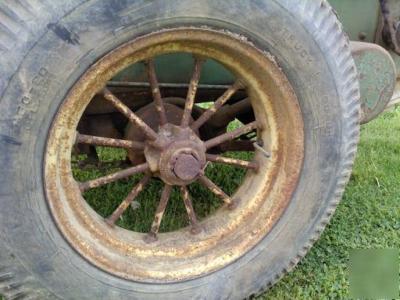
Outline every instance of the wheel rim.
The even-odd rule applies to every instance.
[[[74,86],[58,111],[49,134],[44,164],[45,189],[51,212],[60,230],[73,248],[95,265],[108,272],[127,279],[146,282],[174,282],[202,276],[226,266],[236,260],[259,242],[268,233],[287,207],[298,180],[303,160],[303,123],[297,99],[288,81],[271,56],[260,51],[253,45],[231,34],[211,30],[190,28],[169,30],[141,37],[121,46],[105,56],[88,70]],[[76,182],[72,175],[71,162],[71,153],[75,142],[119,147],[144,152],[146,162],[106,177],[82,183]],[[169,124],[156,76],[153,58],[161,54],[177,52],[193,53],[196,62],[180,126]],[[152,129],[105,87],[107,82],[117,73],[129,65],[142,61],[146,63],[155,106],[161,126],[158,132]],[[76,133],[77,126],[86,108],[98,91],[133,124],[142,130],[147,139],[143,142],[101,138]],[[242,86],[247,90],[256,120],[235,130],[206,141],[200,139],[195,132]],[[214,109],[209,109],[194,121],[191,117],[202,64],[205,58],[211,58],[226,66],[239,79],[214,104]],[[128,231],[114,224],[153,176],[158,176],[165,184],[152,226],[148,234],[144,234]],[[110,217],[104,220],[86,203],[81,192],[141,172],[145,174]],[[227,195],[203,174],[208,162],[239,165],[249,170],[242,183],[234,195]],[[206,152],[220,143],[254,130],[258,130],[253,161],[234,160]],[[191,226],[177,231],[159,234],[159,227],[173,185],[179,186]],[[187,186],[194,181],[198,181],[215,193],[226,204],[214,214],[199,222],[196,217]]]

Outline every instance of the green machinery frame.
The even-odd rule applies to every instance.
[[[360,41],[372,43],[381,43],[381,39],[379,35],[379,30],[382,20],[382,15],[379,0],[328,0],[337,13],[338,17],[342,23],[345,30],[349,36],[351,41]],[[397,68],[398,76],[400,76],[400,56],[392,51],[389,52],[394,60]],[[400,1],[398,4],[400,11]]]
[[[365,123],[373,119],[382,112],[391,100],[393,104],[400,102],[400,0],[329,0],[350,39],[353,52],[360,79],[362,109],[363,115],[360,122]],[[193,68],[193,59],[189,55],[181,54],[171,54],[164,57],[159,57],[156,61],[157,72],[161,83],[178,86],[187,83]],[[200,83],[205,87],[212,85],[226,85],[231,83],[233,79],[229,72],[220,65],[212,61],[208,61],[203,69]],[[145,70],[142,65],[138,64],[122,72],[114,79],[113,86],[125,86],[128,82],[132,86],[144,85],[146,80]]]

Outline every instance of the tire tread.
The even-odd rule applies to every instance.
[[[267,283],[266,288],[260,285],[251,296],[258,296],[270,288],[282,278],[286,274],[296,267],[319,238],[333,215],[343,195],[346,186],[351,175],[360,135],[359,125],[360,115],[360,94],[356,68],[352,57],[348,38],[341,25],[334,10],[331,7],[326,0],[308,0],[303,2],[301,9],[303,18],[302,22],[312,23],[314,37],[323,36],[325,41],[325,47],[322,51],[329,51],[331,56],[335,58],[335,67],[340,73],[341,79],[337,82],[338,90],[342,97],[342,111],[345,116],[345,120],[342,132],[343,144],[343,150],[341,164],[336,186],[333,196],[328,205],[328,206],[318,224],[314,225],[313,230],[303,247],[294,258],[290,260],[278,270],[276,275],[272,280]]]
[[[301,1],[287,1],[288,10],[296,10],[302,17],[301,21],[309,26],[304,26],[321,44],[326,45],[324,51],[328,51],[330,57],[334,57],[334,69],[341,74],[337,84],[342,101],[342,110],[345,116],[343,127],[342,145],[343,149],[339,175],[334,193],[323,216],[313,227],[313,231],[303,246],[297,254],[278,269],[272,280],[254,287],[252,295],[258,295],[270,288],[286,274],[292,270],[307,253],[312,246],[319,238],[335,211],[340,201],[350,176],[357,149],[359,137],[360,95],[356,69],[351,54],[348,39],[341,26],[334,11],[326,0],[305,0]],[[46,15],[54,8],[50,1],[22,0],[15,0],[0,4],[0,53],[9,51],[18,43],[28,43],[17,39],[20,35],[27,36],[32,27],[26,20],[39,20],[43,3],[50,3]],[[6,246],[0,245],[0,293],[8,299],[37,299],[38,295],[43,292],[30,276],[21,264],[10,258],[10,254]],[[38,9],[37,2],[41,4]],[[1,79],[0,81],[0,95],[1,91]],[[36,37],[31,37],[32,41]],[[41,30],[38,34],[46,29]]]

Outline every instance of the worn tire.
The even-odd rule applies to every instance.
[[[240,299],[260,292],[273,284],[296,265],[318,238],[338,204],[351,171],[359,134],[359,92],[355,66],[350,53],[348,42],[332,9],[325,0],[258,0],[252,1],[194,0],[85,0],[52,1],[48,0],[21,0],[0,2],[0,163],[2,170],[0,181],[0,292],[8,297],[23,297],[43,299],[158,299],[161,294],[164,299]],[[222,29],[245,36],[260,48],[272,53],[292,84],[299,100],[305,124],[305,158],[299,183],[286,211],[270,233],[255,247],[235,262],[216,272],[190,281],[165,284],[148,284],[128,281],[111,275],[93,266],[71,248],[57,228],[47,207],[43,188],[42,161],[48,131],[56,111],[69,89],[90,65],[110,50],[134,37],[156,30],[190,25],[194,27],[203,26]]]

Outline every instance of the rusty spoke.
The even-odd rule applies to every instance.
[[[226,133],[209,140],[205,142],[205,145],[207,149],[209,149],[228,141],[236,138],[253,130],[258,128],[258,121],[254,121],[237,129]]]
[[[132,190],[128,195],[118,207],[112,214],[111,216],[106,219],[107,224],[111,225],[109,226],[114,226],[116,221],[117,221],[133,201],[143,189],[145,185],[149,182],[151,176],[150,174],[146,174],[140,181]]]
[[[150,241],[155,240],[157,235],[159,231],[160,225],[166,209],[170,196],[172,190],[172,186],[167,184],[166,183],[163,189],[159,204],[156,210],[155,216],[152,224],[151,229],[148,235],[147,241]]]
[[[105,88],[102,93],[103,93],[104,98],[110,102],[112,104],[113,104],[116,109],[128,118],[128,120],[141,129],[146,136],[147,137],[151,140],[157,140],[157,135],[155,131],[151,128],[140,118],[127,106],[113,94],[107,89]]]
[[[202,67],[205,61],[205,59],[201,57],[196,57],[195,60],[195,64],[193,74],[190,82],[187,96],[185,106],[184,112],[182,118],[181,125],[182,127],[186,127],[189,125],[190,119],[192,112],[198,87],[201,74]]]
[[[147,163],[146,163],[133,167],[102,177],[92,180],[80,183],[79,186],[81,191],[84,192],[90,189],[96,188],[105,185],[131,176],[139,173],[147,171],[149,167]]]
[[[156,109],[159,115],[160,121],[160,125],[164,125],[168,122],[166,113],[162,98],[158,81],[155,69],[154,59],[150,59],[150,60],[145,61],[146,68],[151,90],[155,104]]]
[[[220,188],[217,185],[204,175],[204,176],[199,177],[199,182],[209,189],[212,192],[217,196],[222,199],[225,203],[230,205],[233,203],[231,198]]]
[[[186,186],[183,186],[180,188],[185,207],[188,215],[189,221],[192,227],[191,231],[194,235],[200,232],[200,227],[198,223],[196,215],[193,207],[191,198],[190,197],[189,192]]]
[[[77,133],[76,143],[81,144],[85,144],[99,146],[111,147],[120,148],[131,149],[140,150],[144,150],[144,143],[133,141],[125,140],[110,138],[94,136]]]
[[[249,169],[257,170],[259,166],[256,162],[252,162],[243,160],[225,157],[217,155],[209,154],[206,155],[207,160],[213,162],[226,164],[244,168]]]
[[[240,80],[237,80],[221,97],[217,99],[211,108],[210,108],[201,115],[191,126],[192,129],[195,130],[199,129],[202,125],[208,121],[216,112],[219,109],[240,89],[244,87],[243,86]]]

